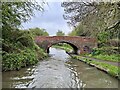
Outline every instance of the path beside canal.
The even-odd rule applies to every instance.
[[[101,62],[108,64],[110,64],[114,66],[120,67],[120,62],[116,62],[103,60],[98,59],[85,56],[82,56],[82,58],[84,58],[89,59],[94,61]]]

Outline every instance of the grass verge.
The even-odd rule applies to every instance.
[[[59,48],[64,50],[68,52],[69,52],[73,49],[67,46],[63,46],[55,45],[52,47],[57,48]]]
[[[87,59],[82,57],[83,56],[72,55],[72,58],[82,61],[92,66],[96,67],[96,68],[101,70],[116,78],[119,79],[120,79],[120,68],[119,67],[108,64],[101,62],[92,61],[91,59]]]
[[[86,56],[92,57],[97,59],[109,61],[116,62],[120,62],[120,57],[119,59],[120,55],[116,54],[109,55],[105,55],[101,54],[92,56],[90,53],[89,55]]]

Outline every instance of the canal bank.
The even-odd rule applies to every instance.
[[[50,48],[50,57],[47,58],[42,61],[38,61],[40,62],[36,65],[30,67],[24,68],[20,69],[22,70],[17,71],[3,72],[2,85],[3,88],[118,88],[118,84],[120,81],[110,76],[94,67],[92,67],[84,63],[79,61],[80,60],[73,59],[63,50],[60,49]]]
[[[91,66],[95,67],[99,70],[103,71],[109,75],[116,78],[120,80],[120,73],[119,60],[113,60],[116,62],[105,60],[95,59],[95,58],[91,56],[92,57],[86,57],[86,55],[76,55],[67,53],[74,59],[76,59],[81,61]],[[57,46],[53,46],[56,48],[60,48],[66,51],[66,52],[70,52],[72,49],[68,47],[56,45]],[[117,57],[116,59],[118,59]]]
[[[75,55],[71,55],[72,57],[73,58],[81,61],[91,66],[95,67],[99,70],[103,71],[108,74],[111,75],[111,76],[116,78],[120,80],[120,78],[119,74],[120,70],[119,66],[111,65],[113,64],[108,64],[107,62],[94,60],[93,58],[89,58]]]

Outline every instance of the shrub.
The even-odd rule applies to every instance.
[[[31,35],[27,34],[25,35],[23,35],[17,38],[17,42],[23,43],[21,44],[26,47],[30,47],[34,46],[34,41]]]
[[[33,35],[28,31],[18,31],[14,32],[14,34],[11,38],[14,40],[4,40],[3,44],[2,42],[3,49],[2,47],[3,52],[2,53],[3,57],[2,64],[2,70],[5,71],[14,70],[18,70],[23,67],[25,67],[29,65],[33,65],[37,63],[39,59],[44,59],[42,58],[48,55],[41,49],[41,48],[36,45],[33,39]]]
[[[38,62],[37,56],[34,50],[27,49],[23,51],[20,51],[22,52],[15,54],[17,53],[5,53],[5,55],[3,55],[2,65],[2,69],[3,71],[14,70],[18,70],[23,67],[30,65],[32,65]]]

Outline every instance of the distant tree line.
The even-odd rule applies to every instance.
[[[64,36],[65,34],[63,31],[59,30],[56,32],[56,36]]]

